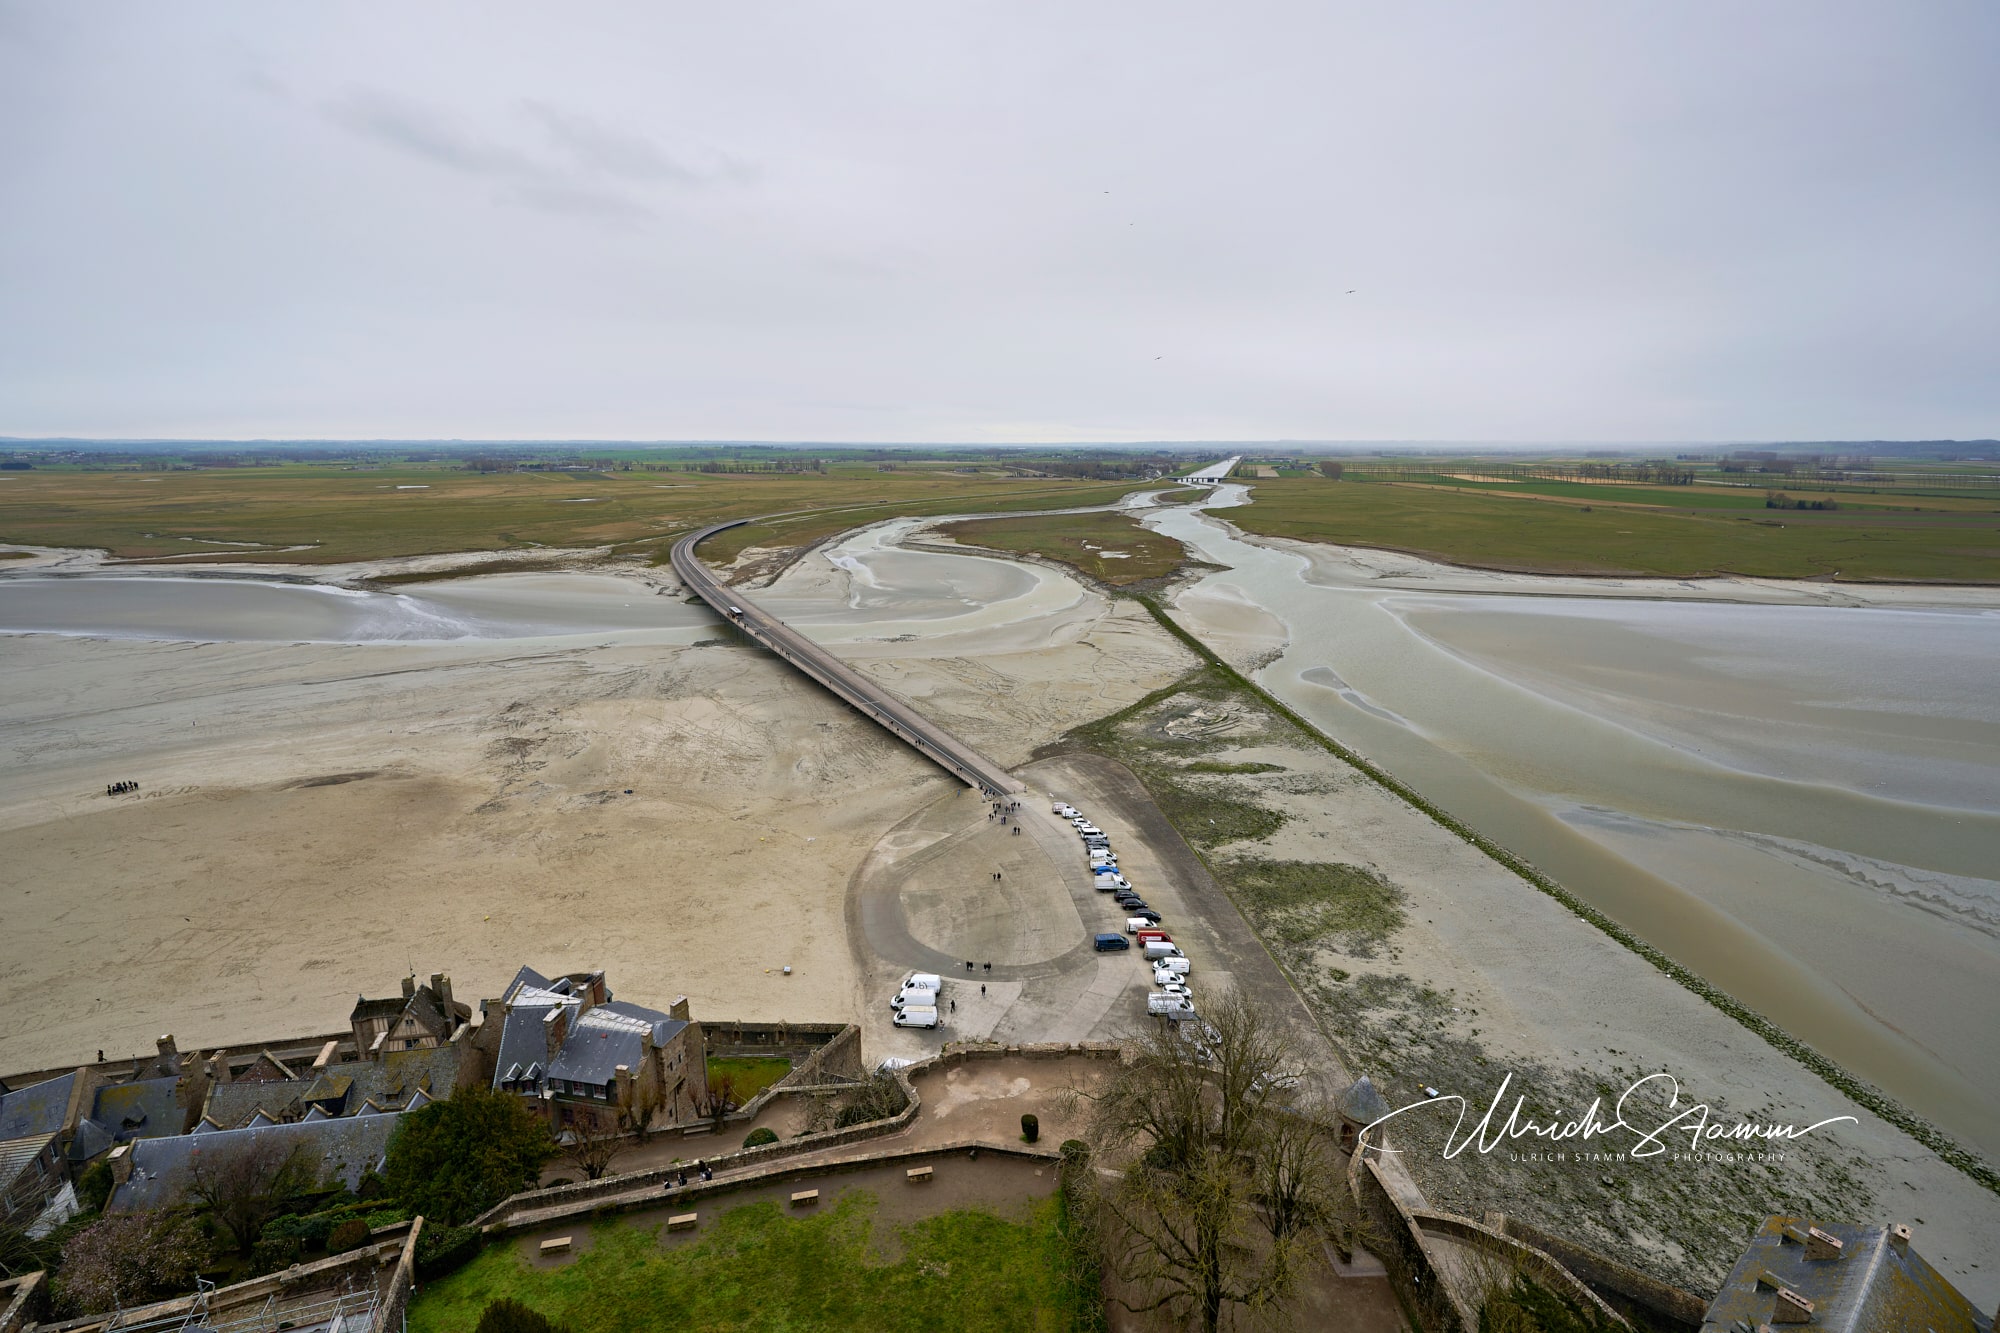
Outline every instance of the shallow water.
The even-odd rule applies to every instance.
[[[1689,967],[1991,1154],[2000,1148],[2000,880],[2000,689],[2000,612],[1740,605],[1505,594],[1422,593],[1341,582],[1294,552],[1245,543],[1197,513],[1170,510],[1148,521],[1220,565],[1183,613],[1198,618],[1219,596],[1263,607],[1285,622],[1289,643],[1257,676],[1275,695],[1475,828],[1504,843]]]
[[[586,574],[508,574],[416,585],[394,592],[360,591],[320,584],[225,578],[112,575],[0,578],[0,633],[34,632],[99,637],[205,641],[358,642],[528,638],[587,633],[695,627],[715,624],[712,614],[624,579]]]

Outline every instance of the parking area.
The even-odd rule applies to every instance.
[[[1240,986],[1298,1038],[1311,1065],[1338,1068],[1310,1016],[1232,903],[1125,768],[1095,755],[1074,755],[1030,765],[1021,771],[1031,790],[1000,816],[970,791],[953,793],[907,819],[881,839],[850,881],[848,912],[863,983],[864,1044],[871,1057],[923,1058],[952,1040],[993,1040],[1014,1043],[1122,1039],[1145,1029],[1155,976],[1137,948],[1100,954],[1091,945],[1097,933],[1127,934],[1128,912],[1096,888],[1083,838],[1050,807],[1060,798],[1084,813],[1107,837],[1121,874],[1140,895],[1186,958],[1193,1007]],[[890,1002],[913,971],[939,977],[937,1028],[895,1027]]]

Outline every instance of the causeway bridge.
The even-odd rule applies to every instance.
[[[707,526],[676,541],[671,550],[671,566],[689,589],[746,634],[957,778],[986,795],[998,797],[1020,794],[1026,787],[1003,768],[886,693],[816,643],[781,622],[740,593],[727,588],[698,558],[695,547],[714,534],[755,520],[741,519]]]

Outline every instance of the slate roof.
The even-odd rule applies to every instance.
[[[381,1165],[389,1139],[400,1122],[399,1114],[348,1117],[135,1141],[130,1147],[134,1164],[131,1177],[112,1192],[106,1212],[156,1208],[175,1202],[185,1190],[193,1164],[200,1156],[226,1153],[244,1145],[271,1142],[286,1148],[299,1144],[316,1161],[324,1184],[340,1183],[351,1189],[357,1187],[364,1173]]]
[[[505,1007],[495,1073],[495,1087],[508,1080],[529,1076],[531,1068],[538,1075],[547,1058],[544,1017],[552,1006],[578,1003],[553,989],[554,983],[524,965],[503,993],[502,1002]]]
[[[0,1192],[4,1192],[48,1146],[52,1134],[40,1134],[0,1142]]]
[[[623,1064],[636,1073],[642,1065],[649,1035],[654,1045],[660,1045],[688,1024],[658,1011],[625,1002],[610,1001],[592,1008],[573,1023],[560,1049],[548,1068],[546,1077],[551,1080],[567,1080],[602,1086],[613,1082],[617,1065]]]
[[[345,1082],[345,1098],[327,1107],[337,1118],[359,1114],[371,1100],[380,1109],[404,1109],[419,1090],[442,1099],[455,1087],[463,1051],[455,1045],[384,1053],[383,1059],[336,1063],[309,1077],[280,1082],[219,1084],[212,1088],[205,1109],[206,1116],[225,1128],[236,1128],[260,1110],[273,1119],[302,1118],[308,1102],[335,1095]]]
[[[1340,1098],[1339,1109],[1343,1116],[1363,1126],[1369,1125],[1390,1113],[1390,1109],[1368,1076],[1363,1075],[1354,1082]]]
[[[1967,1333],[1992,1333],[1993,1317],[1975,1306],[1917,1253],[1904,1229],[1875,1225],[1821,1223],[1815,1228],[1802,1217],[1767,1217],[1704,1314],[1703,1332],[1717,1333],[1773,1323],[1780,1285],[1811,1302],[1810,1328],[1831,1333],[1903,1333],[1907,1330],[1963,1330]],[[1838,1258],[1812,1258],[1807,1243],[1810,1227],[1839,1241]]]
[[[89,1114],[80,1123],[68,1155],[75,1161],[88,1161],[120,1141],[181,1134],[185,1115],[175,1097],[178,1079],[165,1077],[124,1084],[106,1085],[96,1090]]]
[[[0,1098],[0,1141],[34,1137],[45,1139],[63,1128],[76,1076],[74,1072],[11,1092]]]

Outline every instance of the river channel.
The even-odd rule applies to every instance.
[[[1273,617],[1283,646],[1254,674],[1277,697],[1465,822],[1514,850],[1682,963],[1990,1155],[2000,1144],[2000,807],[2000,610],[1954,605],[1843,606],[1730,603],[1737,591],[1631,583],[1594,597],[1556,580],[1564,596],[1540,595],[1533,579],[1476,592],[1410,560],[1391,573],[1332,548],[1247,541],[1216,516],[1180,508],[1148,520],[1222,570],[1179,598],[1182,621],[1212,639]],[[1213,507],[1243,500],[1232,486]]]

